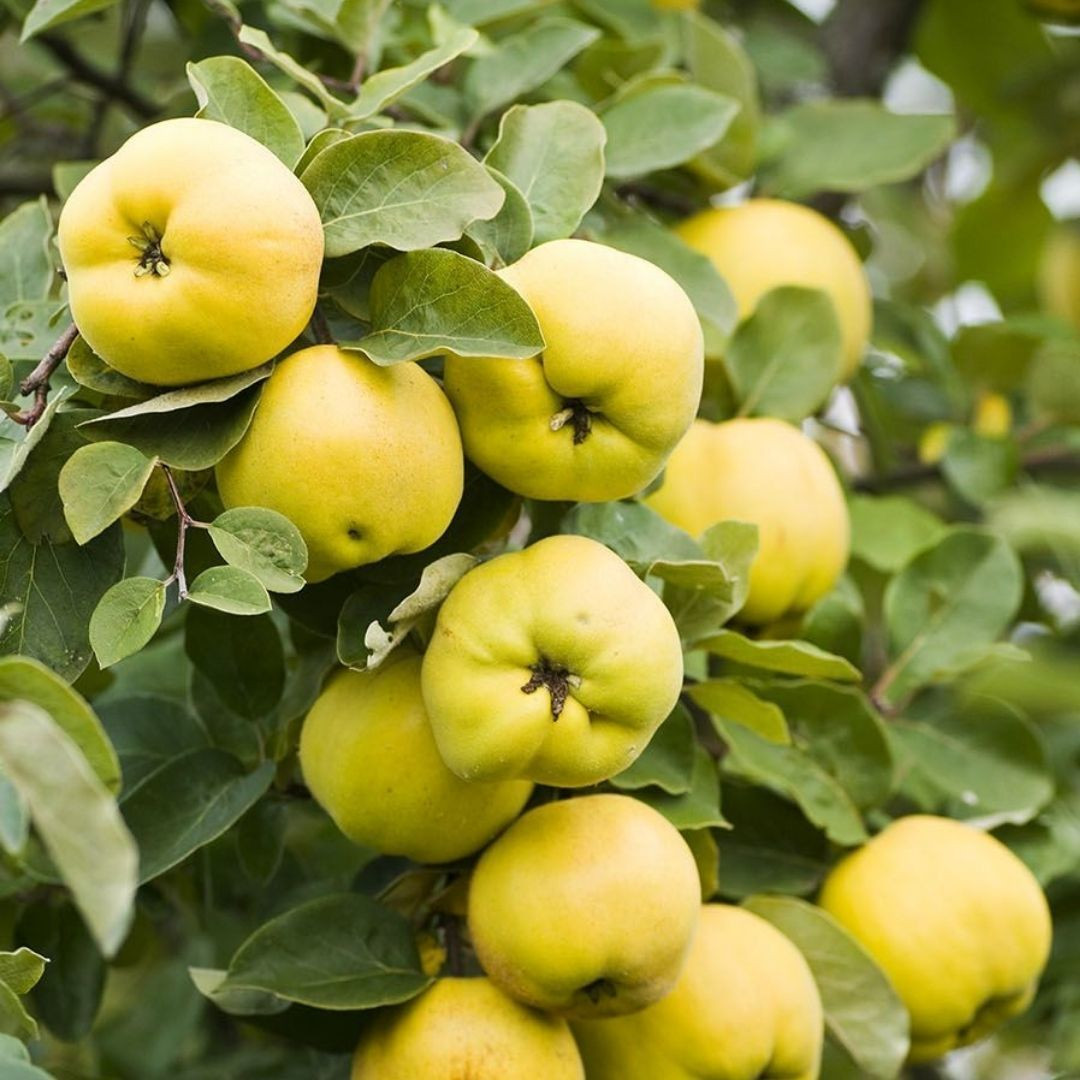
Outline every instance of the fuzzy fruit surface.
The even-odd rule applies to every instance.
[[[736,302],[740,319],[748,317],[766,292],[785,285],[822,289],[833,302],[839,322],[842,341],[842,364],[837,378],[847,380],[859,365],[870,334],[872,319],[872,296],[866,274],[856,252],[842,232],[820,213],[799,204],[776,199],[753,199],[737,206],[708,209],[681,222],[674,231],[690,246],[708,257],[729,285]]]
[[[761,917],[736,906],[714,904],[704,905],[689,956],[673,991],[655,1004],[631,1015],[597,1021],[577,1021],[572,1025],[590,1080],[811,1080],[818,1078],[823,1039],[823,1009],[816,985],[803,955],[782,933]]]
[[[841,861],[826,879],[819,902],[867,949],[888,976],[911,1015],[911,1062],[928,1062],[960,1046],[975,1042],[1029,1006],[1049,953],[1052,926],[1047,901],[1033,874],[1010,850],[993,837],[955,820],[916,814],[897,820],[858,851]]]
[[[481,856],[469,887],[468,926],[480,963],[492,981],[517,999],[560,1015],[582,1019],[621,1015],[639,1010],[668,994],[681,971],[698,921],[701,888],[692,854],[677,830],[660,814],[636,798],[614,794],[599,794],[552,802],[527,811]]]
[[[58,222],[58,245],[67,277],[70,312],[84,339],[105,362],[127,376],[150,384],[179,385],[232,375],[257,366],[284,350],[303,330],[313,312],[324,248],[320,215],[305,187],[271,151],[237,129],[209,120],[176,117],[137,131],[115,154],[94,168],[71,193]]]
[[[393,554],[417,552],[434,542],[446,529],[460,501],[463,484],[463,458],[458,430],[451,408],[437,383],[413,362],[380,368],[363,356],[328,345],[303,349],[280,362],[266,383],[251,426],[239,444],[216,466],[218,489],[226,507],[260,506],[281,512],[299,528],[310,551],[307,581],[320,581],[337,572],[376,561]]]
[[[300,736],[300,759],[304,777],[311,792],[347,837],[384,854],[404,856],[421,863],[442,863],[462,858],[480,849],[521,812],[534,786],[525,780],[469,785],[448,770],[438,753],[420,693],[420,657],[400,648],[378,668],[363,672],[344,670],[333,677],[309,711]]]
[[[713,423],[699,419],[670,458],[661,487],[646,500],[662,517],[696,537],[719,521],[733,519],[758,525],[759,549],[751,568],[748,599],[738,618],[752,624],[768,624],[787,614],[805,610],[831,589],[846,566],[851,528],[843,491],[826,454],[812,439],[785,422],[766,417]]]
[[[440,753],[451,770],[467,781],[524,778],[568,788],[594,784],[622,771],[634,761],[674,706],[682,687],[683,665],[679,634],[665,605],[616,554],[594,540],[577,536],[552,536],[518,552],[506,553],[472,570],[457,583],[440,610],[422,668],[423,695]]]
[[[647,261],[597,243],[570,239],[540,245],[499,274],[523,296],[535,313],[547,344],[542,354],[527,360],[446,357],[445,386],[460,421],[466,456],[501,485],[526,497],[549,500],[604,501],[635,495],[655,477],[696,414],[703,381],[703,342],[699,320],[687,295],[667,273]]]
[[[567,1022],[527,1007],[505,996],[486,978],[442,978],[411,1002],[383,1012],[365,1032],[356,1050],[350,1080],[585,1080],[582,1064]]]
[[[1080,329],[1080,224],[1074,222],[1068,225],[1061,225],[1054,229],[1047,242],[1040,262],[1038,283],[1040,296],[1045,310]],[[1080,21],[1080,6],[1075,15]]]

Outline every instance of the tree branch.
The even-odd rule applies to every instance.
[[[112,99],[123,104],[140,119],[150,119],[159,113],[158,106],[129,85],[124,79],[103,71],[82,57],[67,40],[61,37],[47,34],[38,37],[37,41],[51,53],[68,71],[75,80],[99,90]]]
[[[879,494],[915,486],[926,482],[943,480],[943,474],[940,464],[927,464],[919,463],[901,467],[888,473],[855,478],[852,483],[853,490],[861,493]],[[1021,470],[1035,474],[1046,473],[1067,473],[1080,471],[1080,451],[1073,449],[1052,448],[1027,454],[1020,462]]]
[[[178,598],[183,601],[187,596],[187,584],[185,572],[185,560],[186,538],[189,528],[208,528],[207,523],[196,520],[189,513],[183,500],[171,469],[168,465],[161,463],[160,467],[163,471],[178,519],[178,531],[176,551],[172,573],[165,582],[166,587],[175,581],[178,587]]]
[[[72,323],[49,350],[38,364],[19,386],[22,395],[34,394],[34,403],[30,408],[10,415],[10,419],[30,429],[39,420],[46,407],[50,381],[53,374],[65,358],[78,333],[77,327]]]
[[[842,96],[879,96],[897,59],[907,51],[910,37],[921,7],[921,0],[840,0],[822,26],[822,42],[830,67],[832,84],[836,93]]]

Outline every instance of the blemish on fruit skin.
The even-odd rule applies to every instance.
[[[362,530],[354,524],[348,527],[347,532],[349,539],[356,541],[361,541],[363,538]]]

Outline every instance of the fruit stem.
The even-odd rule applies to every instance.
[[[550,695],[552,719],[556,722],[561,715],[572,686],[579,682],[565,667],[553,663],[542,657],[539,662],[530,666],[531,676],[528,682],[521,687],[522,693],[531,694],[542,688],[547,688]]]
[[[554,433],[560,430],[570,422],[573,429],[573,445],[579,445],[585,441],[591,431],[592,423],[592,414],[580,399],[566,399],[563,409],[552,416],[549,423],[550,428]]]

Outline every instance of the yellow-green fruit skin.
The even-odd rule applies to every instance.
[[[872,297],[866,274],[855,250],[841,231],[820,213],[799,204],[776,199],[753,199],[737,206],[708,209],[681,222],[674,231],[690,246],[709,258],[730,287],[736,302],[740,319],[750,316],[764,293],[778,287],[792,285],[823,290],[832,299],[841,328],[842,352],[841,380],[847,380],[857,369],[869,339],[872,322]]]
[[[700,887],[693,855],[676,829],[658,812],[637,799],[618,794],[599,794],[548,803],[527,811],[482,854],[469,887],[468,926],[481,965],[493,982],[516,999],[562,1016],[582,1019],[621,1015],[639,1010],[667,995],[680,974],[699,918]]]
[[[306,579],[314,583],[344,570],[427,547],[445,531],[462,495],[464,462],[454,414],[436,381],[412,362],[381,368],[362,356],[327,345],[300,350],[279,363],[266,383],[251,426],[239,444],[216,466],[218,490],[226,507],[257,506],[275,510],[290,518],[303,535],[310,555]]]
[[[1072,324],[1075,328],[1080,329],[1080,225],[1060,226],[1052,232],[1045,247],[1039,267],[1039,292],[1044,307],[1047,311]]]
[[[1016,856],[994,838],[958,821],[925,815],[914,815],[897,820],[863,847],[840,862],[826,880],[819,902],[869,951],[891,981],[911,1015],[911,1062],[927,1062],[959,1046],[973,1043],[1028,1006],[1049,953],[1052,930],[1047,900],[1034,876]]]
[[[825,452],[798,429],[774,418],[737,419],[716,424],[697,420],[669,461],[661,487],[647,498],[647,503],[669,521],[696,537],[721,520],[739,520],[759,526],[759,549],[751,568],[748,598],[738,619],[758,626],[773,622],[785,615],[807,609],[833,587],[846,565],[850,540],[850,521],[842,489]]]
[[[412,1002],[384,1011],[366,1031],[355,1052],[350,1080],[584,1080],[583,1066],[566,1022],[520,1004],[502,993],[485,978],[441,978]]]
[[[704,365],[702,329],[688,296],[670,276],[647,261],[599,244],[571,239],[544,243],[499,274],[522,295],[535,313],[547,344],[541,356],[526,360],[446,357],[445,385],[460,422],[467,457],[502,486],[527,497],[546,500],[607,501],[636,494],[653,480],[695,415],[701,394]],[[551,421],[575,401],[589,411],[589,432],[577,442],[573,421],[553,431]]]
[[[215,121],[176,117],[137,131],[116,153],[93,169],[72,192],[59,219],[58,244],[67,279],[70,310],[83,338],[111,366],[133,379],[160,385],[179,385],[232,375],[257,366],[285,349],[303,330],[314,308],[324,247],[320,215],[305,187],[273,153],[244,133]],[[136,275],[142,255],[128,238],[141,238],[147,222],[161,236],[160,248],[168,262],[167,277],[151,272]]]
[[[347,837],[384,854],[404,856],[422,863],[442,863],[462,858],[480,849],[521,812],[534,787],[526,780],[474,785],[464,782],[446,768],[436,748],[420,692],[420,657],[406,650],[398,650],[379,668],[362,672],[345,670],[333,677],[307,714],[300,737],[300,761],[307,787]]]
[[[687,961],[671,994],[636,1014],[599,1021],[576,1021],[572,1026],[590,1080],[812,1080],[818,1078],[823,1039],[823,1009],[814,979],[802,954],[784,935],[763,919],[742,908],[711,903],[702,909],[698,928]]]
[[[506,553],[470,571],[454,588],[441,608],[422,666],[422,691],[440,753],[452,772],[469,781],[518,778],[565,787],[592,785],[622,771],[633,762],[674,706],[682,687],[683,665],[679,634],[665,605],[620,558],[598,542],[580,536],[552,536],[518,552]],[[539,664],[567,672],[567,697],[557,719],[551,690],[545,686],[526,692]]]

